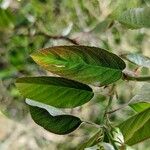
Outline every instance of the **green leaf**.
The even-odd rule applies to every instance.
[[[129,139],[127,143],[129,144],[127,145],[133,145],[137,143],[139,143],[145,140],[150,138],[150,118],[144,125],[143,127],[138,130],[138,131],[134,133],[133,138]]]
[[[79,118],[71,115],[67,115],[63,113],[61,113],[61,111],[53,107],[44,105],[45,104],[38,103],[28,99],[27,101],[26,99],[26,103],[29,105],[30,111],[31,116],[35,123],[36,123],[45,129],[53,133],[62,135],[67,134],[73,131],[77,128],[79,127],[79,126],[82,122]]]
[[[128,9],[138,7],[140,4],[140,0],[132,0],[128,1],[120,0],[112,0],[110,4],[111,7],[113,11],[112,10],[111,17],[115,19],[119,17],[122,13],[123,12],[127,10]]]
[[[133,110],[134,109],[136,112],[140,112],[148,108],[150,108],[150,103],[146,102],[137,102],[139,103],[129,104],[130,108],[131,106]]]
[[[12,15],[12,11],[11,13],[8,9],[4,9],[0,8],[0,19],[1,17],[0,22],[0,30],[3,31],[5,31],[3,30],[11,27],[13,27],[14,20],[14,16]]]
[[[104,137],[102,129],[101,129],[89,139],[78,148],[78,150],[84,150],[85,148],[90,147],[94,145],[98,144],[98,143],[103,141],[103,137]]]
[[[144,0],[148,7],[149,6],[150,8],[150,0]]]
[[[98,23],[91,31],[92,32],[96,34],[98,34],[102,32],[105,32],[113,22],[112,21],[111,19],[107,19],[103,21]]]
[[[54,47],[43,49],[41,51],[33,53],[31,56],[37,64],[41,65],[44,68],[53,73],[67,78],[76,80],[85,83],[89,84],[102,85],[106,85],[114,82],[118,80],[122,77],[122,71],[125,67],[125,64],[123,60],[114,54],[110,53],[107,51],[100,48],[85,46],[56,46],[58,47]]]
[[[146,7],[144,8],[135,8],[129,9],[123,12],[117,19],[118,21],[129,28],[136,29],[146,27],[144,28],[149,28],[150,26],[150,7]]]
[[[150,58],[139,54],[135,54],[131,53],[130,54],[126,54],[122,55],[122,57],[131,62],[139,66],[150,68]]]
[[[149,127],[150,121],[150,108],[147,109],[131,117],[120,124],[119,127],[124,137],[125,141],[125,143],[129,145],[133,145],[138,143],[149,138],[150,138],[150,125]]]
[[[88,86],[84,84],[74,81],[63,78],[57,77],[46,77],[42,76],[44,77],[26,77],[17,79],[16,84],[17,87],[21,93],[21,94],[27,98],[33,99],[36,101],[38,101],[55,107],[64,108],[69,108],[76,107],[82,105],[91,100],[91,99],[94,95],[91,88]]]
[[[138,93],[138,94],[135,95],[130,101],[129,106],[133,108],[135,111],[139,112],[144,110],[145,109],[150,108],[150,83],[145,83],[141,88]]]

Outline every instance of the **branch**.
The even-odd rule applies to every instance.
[[[105,109],[104,118],[108,112],[108,110],[112,102],[113,96],[110,96],[109,99],[108,103]]]
[[[106,128],[104,126],[105,132],[110,142],[113,146],[115,150],[119,150],[119,149],[116,145],[115,141],[110,133],[110,131]]]
[[[107,112],[107,114],[111,114],[122,109],[127,106],[128,106],[129,102],[128,103],[123,105],[120,107],[113,110]]]
[[[115,84],[113,84],[109,92],[109,100],[104,112],[103,118],[103,122],[105,122],[105,121],[111,126],[109,119],[108,113],[107,113],[112,103],[113,97],[114,96]]]
[[[104,127],[93,122],[83,120],[83,122],[96,127],[99,128]]]
[[[70,39],[69,37],[60,35],[50,35],[44,32],[39,32],[34,35],[41,35],[51,39],[60,39],[65,40],[73,44],[78,45],[80,44],[74,39]]]
[[[138,76],[134,75],[134,72],[133,74],[129,73],[126,71],[124,71],[123,74],[123,79],[125,80],[138,81],[150,81],[150,76]]]

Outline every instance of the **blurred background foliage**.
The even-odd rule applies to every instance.
[[[95,132],[96,129],[86,125],[82,125],[80,129],[66,136],[59,136],[48,132],[34,124],[31,120],[28,114],[28,110],[23,102],[24,98],[18,92],[14,84],[16,77],[27,76],[51,75],[50,73],[46,72],[37,66],[29,56],[32,52],[45,47],[60,45],[73,45],[66,37],[72,39],[79,44],[100,47],[108,50],[118,55],[130,52],[137,53],[147,56],[150,56],[150,52],[149,48],[150,42],[150,31],[144,28],[136,30],[128,29],[116,21],[110,23],[107,18],[114,10],[127,9],[124,7],[118,9],[117,4],[124,1],[114,0],[67,0],[0,0],[0,108],[1,112],[0,117],[0,149],[5,150],[11,149],[14,150],[45,150],[49,149],[54,150],[69,150],[74,149],[81,143]],[[97,94],[91,102],[82,107],[71,110],[71,113],[99,124],[106,105],[109,92],[109,87],[103,88],[94,88]],[[143,83],[119,81],[116,84],[116,95],[114,98],[112,109],[118,108],[122,104],[126,103],[133,97],[143,84]],[[130,108],[126,107],[126,108],[111,115],[111,121],[121,121],[129,115],[135,113]],[[150,71],[146,68],[137,66],[126,61],[128,70],[135,71],[136,74],[144,75],[148,75]],[[135,150],[148,150],[150,146],[148,141],[135,146]],[[128,3],[138,3],[142,6],[146,5],[145,1],[140,0],[138,1],[133,0]]]

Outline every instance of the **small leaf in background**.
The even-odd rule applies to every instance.
[[[139,66],[150,68],[150,58],[139,54],[135,54],[131,53],[130,54],[126,54],[122,55],[122,57],[131,62]]]
[[[123,12],[127,10],[128,9],[138,7],[140,3],[140,0],[132,0],[128,1],[120,0],[116,0],[114,1],[112,0],[110,4],[110,6],[112,9],[111,17],[115,19],[119,17],[122,13]]]
[[[108,29],[112,22],[112,20],[111,19],[107,19],[103,21],[98,23],[91,31],[92,32],[96,34],[98,34],[102,32],[104,32]]]
[[[150,123],[150,108],[147,109],[131,117],[123,122],[118,126],[120,129],[124,137],[125,141],[126,144],[129,145],[133,145],[138,143],[149,138],[150,138],[150,125],[149,127]]]
[[[150,8],[150,0],[144,0],[148,7],[149,6]]]
[[[73,131],[77,128],[79,127],[79,126],[82,122],[79,118],[74,116],[65,114],[59,110],[55,108],[42,104],[38,103],[28,99],[27,101],[26,99],[26,103],[29,105],[30,111],[31,116],[35,123],[36,123],[45,129],[53,133],[62,135],[67,134]]]
[[[150,7],[147,7],[143,8],[135,8],[129,9],[123,12],[117,19],[118,21],[129,28],[134,29],[142,28],[146,27],[144,28],[149,28],[150,26]]]
[[[42,103],[50,105],[55,107],[64,108],[70,108],[79,106],[84,104],[91,100],[94,95],[91,88],[87,85],[71,80],[65,79],[66,78],[54,77],[46,77],[42,76],[44,77],[26,77],[17,79],[16,84],[17,87],[21,93],[21,94],[27,98],[33,99],[36,101],[42,102]]]
[[[138,93],[138,94],[133,97],[130,101],[129,106],[133,108],[135,111],[139,112],[144,110],[145,109],[149,108],[150,106],[150,83],[145,83],[141,88]]]
[[[119,28],[113,27],[111,33],[112,31],[114,41],[116,44],[120,44],[121,42],[122,37],[121,36],[120,31],[117,29]]]
[[[11,13],[8,9],[4,9],[0,8],[0,31],[14,26],[13,24],[14,22],[14,16],[12,15],[12,11]]]
[[[64,36],[68,36],[73,28],[73,23],[71,21],[68,26],[64,29],[63,28],[62,35]]]
[[[67,78],[79,81],[88,84],[102,85],[106,85],[114,82],[118,80],[122,77],[122,71],[125,67],[125,64],[123,60],[116,55],[100,48],[95,47],[83,46],[57,46],[55,47],[54,47],[43,49],[41,51],[33,53],[31,56],[37,64],[41,65],[44,68],[53,73],[61,76]]]
[[[102,129],[99,130],[99,131],[90,138],[77,149],[79,150],[83,150],[87,147],[90,147],[99,143],[100,142],[102,142],[104,137]]]

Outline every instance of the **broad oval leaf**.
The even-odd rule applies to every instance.
[[[137,94],[130,100],[129,106],[133,108],[135,111],[139,112],[144,110],[145,109],[150,108],[150,83],[145,83],[141,88]]]
[[[119,22],[125,25],[129,28],[137,29],[138,28],[142,28],[144,27],[149,28],[150,26],[150,7],[146,7],[144,8],[135,8],[129,9],[123,12],[117,19]]]
[[[54,47],[43,49],[41,51],[33,53],[31,56],[37,64],[41,65],[44,68],[51,72],[66,78],[73,79],[84,83],[91,84],[102,85],[106,85],[112,83],[116,81],[122,77],[122,71],[125,67],[125,64],[123,60],[114,54],[110,53],[107,51],[100,48],[95,47],[83,46],[56,46],[58,47]]]
[[[17,87],[23,96],[27,97],[25,98],[33,99],[36,101],[42,102],[42,103],[50,105],[55,107],[62,108],[71,108],[76,107],[82,105],[91,100],[91,99],[94,95],[91,88],[87,85],[71,80],[65,79],[66,78],[54,77],[48,77],[42,76],[44,77],[25,77],[17,79],[16,84]]]
[[[39,103],[37,103],[32,100],[28,100],[25,102],[29,105],[30,111],[31,116],[35,123],[36,123],[45,129],[53,133],[62,135],[67,134],[73,131],[77,128],[79,127],[79,126],[82,122],[79,118],[71,115],[66,115],[68,114],[61,113],[61,111],[53,107],[47,106]],[[40,106],[42,105],[42,107]]]
[[[133,145],[138,143],[149,138],[150,138],[150,125],[149,127],[150,123],[150,108],[147,109],[131,117],[120,124],[119,127],[124,137],[125,141],[125,143],[129,145]]]
[[[126,54],[122,55],[122,57],[131,62],[139,66],[150,68],[150,58],[139,54],[135,54],[131,53],[130,54]]]

